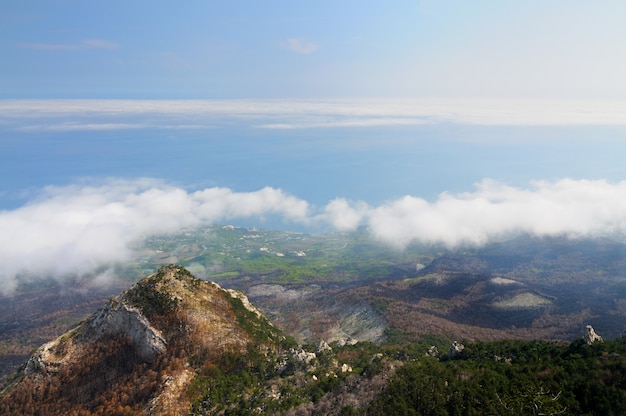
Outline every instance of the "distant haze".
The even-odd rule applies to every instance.
[[[578,236],[623,233],[626,138],[626,2],[615,0],[496,1],[432,0],[287,2],[283,1],[213,2],[190,0],[180,4],[142,0],[94,2],[23,0],[0,4],[0,260],[2,291],[10,293],[22,279],[84,275],[130,257],[135,243],[152,234],[223,222],[311,231],[350,230],[365,226],[374,237],[400,248],[413,241],[450,246],[477,245],[518,233]]]

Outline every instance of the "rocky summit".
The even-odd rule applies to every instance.
[[[105,306],[77,327],[39,348],[3,392],[0,407],[0,414],[40,415],[69,414],[188,414],[194,396],[187,393],[197,373],[220,363],[226,355],[244,353],[252,347],[266,354],[273,350],[286,339],[240,292],[223,289],[217,284],[197,279],[181,266],[165,266],[156,273],[142,280],[125,292],[109,301]]]

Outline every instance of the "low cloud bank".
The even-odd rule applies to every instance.
[[[309,99],[171,100],[33,99],[14,99],[0,100],[0,125],[19,131],[77,131],[145,129],[191,129],[214,128],[222,123],[269,129],[295,129],[388,126],[406,126],[439,123],[452,123],[493,126],[622,126],[626,124],[626,101],[552,100],[439,99]],[[312,50],[313,46],[300,42],[302,52]]]
[[[294,224],[347,231],[366,226],[373,236],[401,248],[412,242],[443,244],[451,248],[463,245],[482,245],[494,238],[524,233],[540,236],[566,235],[573,237],[606,235],[626,231],[626,182],[610,183],[605,181],[569,180],[532,182],[527,188],[515,188],[490,180],[479,183],[473,192],[455,194],[443,193],[433,202],[414,196],[406,196],[379,206],[371,206],[364,202],[337,199],[318,209],[303,200],[277,189],[268,187],[252,192],[238,192],[225,188],[211,188],[195,191],[189,191],[152,179],[112,180],[96,185],[80,185],[46,188],[38,198],[15,210],[0,212],[0,251],[3,255],[0,264],[0,283],[4,293],[11,293],[22,279],[76,276],[92,273],[100,267],[131,258],[133,245],[150,235],[177,232],[184,228],[249,219],[261,221],[268,217],[278,217]]]
[[[152,180],[121,181],[115,180],[96,186],[48,187],[37,200],[15,210],[0,212],[0,250],[2,257],[0,264],[0,282],[3,293],[9,293],[17,287],[20,278],[37,278],[74,276],[89,273],[114,262],[128,260],[132,254],[131,246],[148,235],[176,232],[183,228],[243,218],[260,218],[277,215],[289,220],[304,223],[308,222],[309,210],[307,202],[286,194],[280,190],[267,187],[255,192],[234,192],[225,188],[212,188],[191,192]]]
[[[600,236],[626,231],[626,182],[612,184],[604,181],[566,180],[555,182],[535,182],[525,189],[510,187],[487,179],[477,185],[477,191],[455,195],[444,193],[434,202],[430,203],[420,198],[407,196],[380,206],[364,210],[360,207],[363,217],[362,222],[368,226],[374,236],[401,247],[414,241],[425,243],[442,244],[452,248],[462,245],[482,245],[493,239],[522,233],[538,236],[554,236],[565,235],[571,237]]]

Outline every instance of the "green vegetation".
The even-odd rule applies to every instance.
[[[162,274],[158,273],[150,278],[143,279],[126,292],[125,298],[132,304],[141,310],[146,317],[161,316],[175,308],[178,302],[177,299],[168,294],[166,288],[157,288],[158,283],[163,279]]]
[[[197,230],[188,230],[173,236],[157,236],[147,239],[143,246],[137,248],[139,254],[133,267],[125,267],[126,276],[132,274],[132,269],[145,274],[146,269],[153,270],[160,264],[174,262],[194,270],[197,274],[205,274],[208,279],[232,283],[251,277],[269,283],[303,283],[313,280],[317,282],[346,282],[405,277],[407,270],[414,271],[416,260],[427,264],[434,255],[414,246],[401,252],[374,241],[365,233],[339,233],[316,235],[277,231],[215,226]]]
[[[532,293],[523,293],[515,296],[515,297],[494,303],[494,307],[505,309],[512,309],[533,308],[545,306],[551,304],[550,300],[537,295]]]
[[[238,323],[248,334],[253,340],[270,340],[275,343],[284,343],[287,345],[295,344],[295,340],[291,339],[287,340],[287,337],[284,336],[281,331],[276,328],[263,316],[258,316],[252,311],[246,308],[241,299],[234,297],[229,297],[230,301]]]
[[[369,343],[364,343],[357,345],[340,347],[334,346],[334,350],[318,352],[316,358],[309,364],[295,357],[295,347],[278,354],[268,352],[263,353],[255,347],[249,347],[246,354],[226,353],[216,365],[206,366],[198,373],[187,391],[188,396],[195,399],[191,409],[191,415],[230,415],[275,414],[291,409],[302,404],[321,402],[329,394],[340,393],[350,379],[362,383],[378,374],[381,368],[381,360],[371,360],[376,351],[380,351],[382,347]],[[338,362],[350,365],[353,371],[342,372],[338,366]]]
[[[252,348],[243,355],[227,355],[220,365],[212,367],[197,377],[189,392],[197,398],[191,414],[213,414],[240,415],[257,413],[275,414],[305,403],[323,410],[330,402],[330,397],[335,397],[335,414],[352,415],[540,415],[619,415],[626,414],[626,340],[622,339],[589,345],[580,339],[570,344],[539,341],[510,340],[489,342],[466,343],[463,351],[452,359],[444,355],[439,358],[426,355],[427,344],[421,343],[399,345],[362,343],[350,346],[333,346],[333,350],[319,353],[310,367],[286,355],[262,354]],[[337,398],[346,392],[355,392],[358,386],[370,386],[379,374],[395,366],[399,367],[391,379],[379,385],[371,403],[363,391],[349,402]],[[337,363],[348,363],[352,368],[352,372],[340,372]],[[445,351],[445,344],[439,344],[440,351]]]
[[[58,364],[73,344],[80,327],[65,334],[51,352],[56,355],[45,367],[34,361],[33,368],[43,372],[51,368],[49,384],[38,384],[45,379],[21,373],[20,384],[0,398],[1,414],[35,414],[23,410],[39,407],[49,414],[61,414],[60,409],[80,409],[91,414],[131,414],[142,411],[162,386],[179,376],[184,390],[172,390],[171,395],[180,395],[175,413],[182,414],[188,411],[195,415],[305,414],[376,415],[543,415],[626,415],[626,337],[587,345],[582,338],[570,343],[512,340],[485,342],[466,342],[461,352],[451,357],[445,354],[451,341],[448,334],[425,334],[418,343],[402,326],[388,326],[386,344],[359,342],[354,345],[299,345],[248,304],[242,295],[196,278],[180,266],[166,266],[138,283],[113,302],[126,301],[139,308],[163,332],[168,348],[152,362],[142,360],[133,346],[133,339],[121,332],[84,343],[84,355],[77,355],[74,363],[67,366]],[[464,292],[467,284],[492,288],[490,279],[469,274],[453,276],[445,282],[433,280],[436,272],[421,280],[395,279],[401,291],[431,295],[420,303],[442,311],[455,303],[441,296],[459,279],[463,280],[455,290]],[[401,315],[393,297],[393,286],[388,283],[377,286],[385,296],[371,297],[371,306],[381,314]],[[508,299],[516,299],[515,307],[529,307],[544,298],[529,292],[517,292]],[[218,343],[220,325],[225,325],[233,335],[229,343]],[[172,404],[168,393],[155,402],[155,414]],[[93,368],[99,368],[105,376],[93,381]],[[304,265],[307,259],[291,259]],[[41,396],[32,396],[33,391],[41,391]]]
[[[283,386],[280,392],[282,400],[278,400],[276,395],[269,394],[265,391],[264,384],[269,380],[279,377],[277,356],[271,357],[252,352],[244,355],[231,353],[224,354],[219,365],[207,367],[196,376],[188,389],[188,395],[192,398],[197,398],[193,404],[190,413],[194,415],[219,414],[234,415],[247,415],[255,413],[260,409],[270,414],[293,407],[301,402],[297,395],[291,393],[289,385]]]
[[[515,415],[562,414],[573,415],[626,415],[626,341],[622,339],[588,346],[580,339],[569,345],[537,341],[515,341],[481,342],[467,345],[463,352],[453,359],[437,359],[429,357],[415,357],[398,370],[385,392],[372,403],[365,414],[406,415],[480,415],[484,414]]]

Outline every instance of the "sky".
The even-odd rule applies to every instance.
[[[7,98],[275,98],[392,97],[547,98],[622,99],[626,91],[626,59],[624,50],[626,5],[620,0],[581,1],[569,0],[503,2],[495,0],[445,0],[341,1],[291,2],[272,0],[260,2],[191,0],[175,5],[163,0],[106,1],[74,0],[27,0],[1,3],[0,49],[4,58],[0,66],[0,95]]]
[[[400,248],[415,241],[456,247],[481,244],[518,233],[537,235],[598,236],[626,232],[626,54],[626,4],[622,1],[413,1],[223,2],[190,0],[181,5],[163,1],[106,1],[25,0],[0,4],[0,206],[0,293],[10,293],[25,279],[77,277],[132,257],[132,247],[149,235],[175,232],[183,228],[228,223],[310,231],[348,231],[364,226],[377,238]]]

